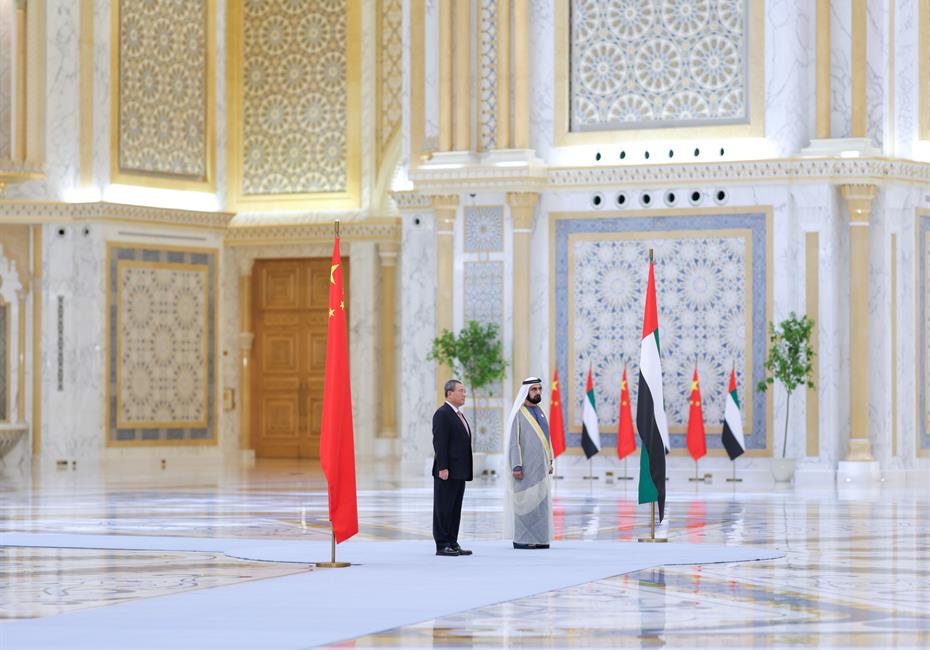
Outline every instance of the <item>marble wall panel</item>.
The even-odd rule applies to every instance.
[[[438,56],[424,56],[422,62],[424,69],[423,93],[424,109],[423,114],[424,120],[422,125],[413,125],[413,128],[422,128],[424,136],[423,145],[425,150],[433,150],[438,144],[439,122],[439,81]],[[426,52],[439,52],[439,0],[424,0],[424,48]],[[420,61],[411,61],[411,65],[419,65]],[[411,156],[418,156],[421,152],[411,152]]]
[[[378,389],[381,379],[379,356],[379,332],[378,315],[380,311],[380,262],[374,242],[351,242],[349,252],[349,301],[350,315],[349,330],[351,383],[355,431],[356,455],[361,458],[374,456],[375,452],[375,439],[377,435],[381,403]]]
[[[530,69],[530,116],[530,143],[540,157],[546,158],[550,149],[554,144],[554,97],[555,31],[554,0],[537,0],[531,2],[529,19],[530,23],[529,44],[530,50],[533,54]]]
[[[11,0],[3,0],[0,4],[0,43],[7,44],[0,52],[0,158],[10,158],[12,151],[12,110],[14,91],[13,47],[8,44],[13,43],[14,27],[16,25],[14,9],[15,3]]]
[[[399,0],[382,0],[380,28],[381,39],[380,46],[381,67],[380,76],[380,116],[378,145],[382,152],[399,130],[403,116],[403,33],[403,2]]]
[[[804,0],[777,0],[766,4],[765,29],[765,135],[774,145],[777,157],[786,157],[797,153],[808,144],[814,133],[815,107],[815,86],[813,77],[815,64],[815,4]]]
[[[895,0],[893,30],[895,35],[888,55],[894,57],[893,136],[892,144],[893,148],[886,146],[886,153],[903,157],[912,157],[915,142],[919,139],[918,128],[919,92],[918,67],[910,63],[917,60],[919,44],[919,4],[910,0]]]
[[[850,137],[851,129],[851,107],[852,103],[851,86],[852,79],[851,73],[852,11],[850,2],[831,3],[831,34],[830,38],[831,54],[831,121],[832,137],[841,138]]]
[[[404,379],[399,385],[400,407],[399,418],[403,468],[405,475],[419,475],[424,472],[429,459],[432,455],[431,418],[436,407],[435,364],[427,359],[435,333],[435,298],[436,284],[435,223],[431,210],[424,209],[402,211],[403,228],[399,265],[399,288],[401,311],[400,323],[401,339],[400,376]]]
[[[882,148],[885,141],[885,132],[888,127],[886,109],[887,104],[886,89],[888,81],[888,32],[890,16],[887,2],[867,3],[867,34],[866,79],[867,134],[878,148]]]
[[[919,253],[918,280],[919,328],[918,334],[920,363],[917,383],[918,400],[917,449],[919,455],[930,455],[930,217],[925,214],[919,218],[917,230],[917,244]]]

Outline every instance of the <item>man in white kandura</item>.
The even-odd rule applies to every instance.
[[[523,381],[507,422],[509,466],[513,469],[506,483],[509,487],[505,500],[505,530],[512,536],[514,549],[548,549],[552,536],[551,475],[553,471],[553,459],[548,422],[539,404],[542,398],[542,379],[531,376]]]

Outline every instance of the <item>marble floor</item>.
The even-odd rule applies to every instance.
[[[722,647],[930,647],[930,476],[925,490],[883,489],[868,493],[845,493],[834,490],[774,490],[768,485],[727,487],[669,482],[667,520],[658,531],[671,541],[776,548],[785,558],[758,562],[656,567],[455,613],[341,642],[339,647]],[[206,601],[245,581],[278,581],[317,569],[302,563],[245,561],[214,552],[29,548],[4,544],[9,533],[47,533],[237,539],[327,540],[325,483],[316,463],[263,462],[248,468],[121,470],[84,467],[0,475],[0,648],[6,626],[24,619],[53,621],[59,614],[158,597],[165,603],[182,592],[200,591]],[[637,505],[635,487],[627,483],[600,485],[570,480],[557,483],[554,505],[556,540],[632,541],[647,530],[649,509]],[[404,480],[381,464],[359,468],[360,540],[423,540],[425,554],[430,554],[431,490],[427,482]],[[502,491],[495,483],[478,480],[469,485],[465,498],[462,542],[500,539]]]

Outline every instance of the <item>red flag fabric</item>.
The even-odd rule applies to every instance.
[[[560,395],[560,391],[558,377],[558,371],[556,368],[554,375],[551,391],[551,396],[549,416],[549,427],[551,444],[554,458],[557,457],[565,451],[566,447],[564,432],[564,426]]]
[[[338,236],[335,241],[331,265],[329,292],[328,331],[320,451],[321,465],[327,481],[330,519],[337,544],[358,533],[357,499],[349,362],[342,269]]]
[[[626,366],[623,372],[621,389],[617,446],[617,454],[619,459],[623,459],[634,451],[636,447],[634,431],[631,411],[627,372]]]
[[[706,441],[704,425],[697,367],[695,367],[691,389],[690,404],[690,409],[687,433],[687,447],[692,458],[696,461],[700,458],[706,455]]]

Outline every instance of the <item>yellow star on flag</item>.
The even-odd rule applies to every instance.
[[[329,310],[329,317],[333,317],[335,313],[335,310],[331,308]]]
[[[697,390],[698,386],[698,381],[694,380],[692,383],[692,391]]]
[[[344,310],[344,301],[341,300],[340,303],[340,309]]]
[[[554,391],[558,389],[558,381],[553,381],[552,386],[552,390]]]
[[[339,267],[339,264],[335,264],[331,266],[330,279],[331,284],[335,284],[334,278],[334,274],[335,270]]]

